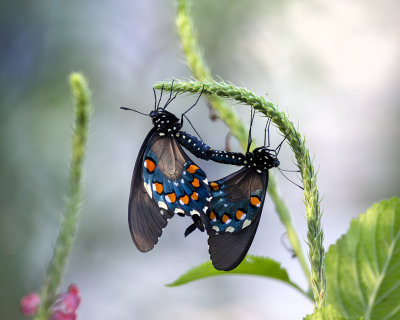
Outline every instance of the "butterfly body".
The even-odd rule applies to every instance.
[[[175,136],[178,142],[195,156],[204,160],[209,160],[213,153],[213,149],[206,144],[201,140],[194,136],[188,133],[181,131],[180,131],[175,134]]]
[[[129,203],[129,211],[128,218],[132,239],[139,250],[143,252],[151,250],[157,242],[162,233],[162,229],[167,225],[168,220],[176,214],[183,216],[187,215],[192,218],[197,228],[203,231],[205,228],[209,228],[209,222],[205,215],[209,206],[210,192],[206,175],[186,154],[177,141],[175,135],[182,125],[178,118],[171,113],[161,108],[158,108],[150,113],[154,126],[145,139],[139,152],[133,173]]]
[[[228,271],[234,269],[244,258],[254,238],[260,219],[268,184],[269,173],[268,170],[279,165],[279,161],[273,151],[265,147],[260,147],[251,152],[247,152],[246,155],[236,153],[216,151],[213,157],[236,164],[245,165],[242,169],[224,178],[209,183],[212,197],[208,216],[212,227],[208,230],[209,240],[208,238],[210,256],[215,269]]]

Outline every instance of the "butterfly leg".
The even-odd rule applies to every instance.
[[[184,236],[186,237],[198,228],[196,226],[194,223],[190,225],[185,231]]]
[[[205,229],[203,224],[200,218],[200,216],[196,215],[192,215],[193,223],[186,229],[184,234],[186,238],[189,234],[190,234],[197,229],[198,229],[203,232]]]

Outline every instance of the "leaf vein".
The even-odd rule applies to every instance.
[[[389,249],[387,258],[381,272],[378,277],[374,288],[371,294],[366,312],[365,313],[365,319],[370,319],[371,314],[373,308],[376,303],[376,299],[377,295],[387,271],[390,262],[393,256],[394,248],[397,242],[400,237],[400,230],[398,230],[395,236]]]

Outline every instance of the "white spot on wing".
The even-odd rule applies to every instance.
[[[152,192],[151,187],[148,183],[144,182],[144,186],[146,191],[150,197],[151,199],[152,197]]]
[[[208,180],[206,178],[202,181],[206,184],[208,184]]]
[[[212,227],[215,231],[219,232],[220,230],[218,226],[214,226]]]
[[[180,209],[181,208],[176,208],[174,211],[174,213],[178,214],[179,213],[185,213],[184,210]]]
[[[229,226],[226,230],[226,232],[231,232],[231,233],[235,231],[235,229],[231,226]]]
[[[206,213],[208,208],[206,205],[203,209],[203,212]]]
[[[243,229],[250,225],[251,224],[251,220],[248,219],[244,221],[246,222],[243,223],[242,229]]]
[[[200,216],[200,213],[198,212],[199,211],[194,210],[190,211],[191,216],[192,215],[196,215]]]
[[[168,208],[166,204],[167,203],[165,203],[161,201],[159,201],[158,204],[159,207],[164,209],[167,210],[168,210]]]

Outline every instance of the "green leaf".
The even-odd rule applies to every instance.
[[[185,284],[197,280],[214,276],[239,274],[242,275],[254,275],[268,277],[282,281],[290,285],[309,298],[313,298],[301,289],[298,285],[292,282],[289,278],[287,271],[277,262],[269,258],[249,255],[246,256],[246,257],[238,267],[228,272],[216,270],[212,265],[211,261],[206,262],[198,266],[193,268],[181,276],[173,282],[166,285],[171,287]]]
[[[304,318],[304,320],[362,320],[363,318],[356,317],[348,318],[345,317],[338,312],[332,305],[328,305],[327,307],[324,307],[316,311],[315,313]]]
[[[388,320],[400,319],[400,198],[393,198],[374,205],[364,214],[353,220],[347,233],[338,240],[336,244],[330,247],[326,257],[326,271],[328,287],[327,295],[328,303],[332,305],[347,317],[363,317],[367,320],[371,319]]]

